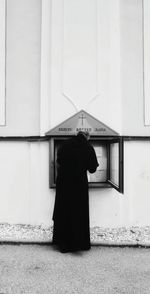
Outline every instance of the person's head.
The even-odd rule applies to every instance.
[[[90,138],[90,135],[88,131],[80,131],[76,134],[78,135],[76,136],[83,137],[87,140],[91,139]]]

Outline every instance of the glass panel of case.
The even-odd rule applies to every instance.
[[[113,143],[111,143],[110,146],[110,181],[116,185],[119,186],[119,143],[117,142]]]
[[[58,150],[63,142],[58,140],[59,141],[55,141],[54,150],[54,164],[55,162],[54,167],[54,181],[56,184],[57,172],[57,154]]]
[[[96,153],[97,158],[99,165],[95,173],[92,174],[88,172],[88,182],[91,183],[95,183],[97,182],[102,183],[107,181],[107,145],[103,144],[98,141],[94,141],[90,142],[92,146],[93,146]]]

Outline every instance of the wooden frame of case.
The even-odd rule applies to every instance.
[[[104,145],[106,145],[107,151],[107,181],[105,182],[89,182],[89,188],[109,188],[113,187],[114,188],[121,193],[123,193],[123,138],[121,137],[91,137],[90,142],[95,141],[99,142]],[[56,166],[55,161],[56,163],[55,156],[55,143],[62,140],[63,141],[68,139],[68,137],[64,137],[59,136],[55,137],[51,137],[49,141],[49,153],[50,151],[49,158],[50,158],[49,167],[50,171],[49,172],[50,180],[49,178],[50,188],[54,188],[56,187],[55,178],[55,172]],[[118,178],[119,185],[118,185],[111,181],[110,176],[110,159],[111,161],[110,154],[110,145],[115,143],[119,144],[118,160],[119,164],[118,170],[119,168],[119,180]]]

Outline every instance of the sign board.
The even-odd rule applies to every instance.
[[[72,136],[77,134],[79,130],[80,131],[87,131],[89,132],[91,136],[118,136],[119,134],[98,120],[92,116],[88,113],[83,110],[82,110],[77,113],[63,122],[46,133],[47,136]]]

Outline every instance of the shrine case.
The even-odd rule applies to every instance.
[[[75,136],[79,130],[85,131],[83,130],[89,131],[90,135],[90,139],[89,141],[95,150],[97,158],[99,165],[95,173],[91,174],[89,172],[87,173],[89,188],[114,188],[123,194],[123,138],[118,134],[114,131],[84,111],[83,110],[78,113],[64,122],[45,134],[49,137],[49,153],[50,151],[49,160],[49,178],[50,188],[55,188],[56,184],[57,170],[57,154],[58,150],[65,140],[68,140],[71,136]]]

